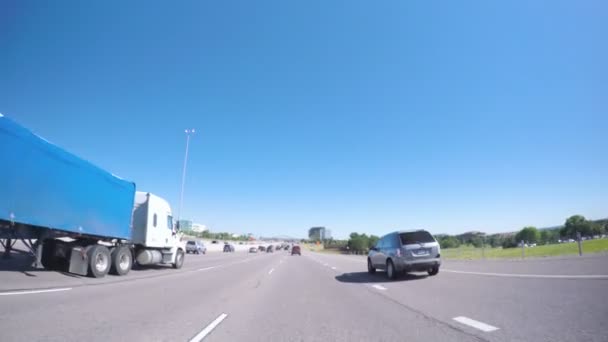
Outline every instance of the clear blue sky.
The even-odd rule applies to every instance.
[[[139,188],[168,198],[177,213],[186,128],[196,128],[199,134],[192,138],[183,216],[208,225],[212,230],[303,237],[310,226],[325,225],[339,238],[353,231],[382,234],[391,230],[425,227],[436,233],[457,233],[473,229],[494,232],[515,230],[525,225],[548,226],[560,224],[572,213],[594,218],[608,217],[608,6],[605,1],[409,1],[228,1],[156,2],[16,1],[0,2],[0,111],[55,143],[116,174],[136,182]]]

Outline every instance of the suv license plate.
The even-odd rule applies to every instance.
[[[429,250],[427,249],[419,249],[415,251],[414,250],[414,254],[421,256],[423,255],[427,255],[429,254]]]

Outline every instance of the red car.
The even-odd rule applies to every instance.
[[[300,246],[293,246],[291,250],[291,255],[292,255],[296,254],[301,256],[301,251]]]

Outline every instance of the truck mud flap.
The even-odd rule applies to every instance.
[[[86,247],[77,246],[72,248],[71,253],[69,265],[69,272],[75,274],[86,276],[88,272],[89,263],[88,260],[87,251]]]

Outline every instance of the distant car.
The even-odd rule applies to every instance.
[[[373,274],[378,269],[386,270],[387,277],[392,280],[396,278],[399,273],[427,271],[430,276],[438,274],[441,263],[440,252],[440,246],[433,236],[428,231],[422,230],[414,231],[397,231],[388,234],[379,239],[376,245],[369,251],[367,261],[368,273]]]
[[[186,242],[186,253],[201,254],[199,253],[206,254],[206,248],[202,242],[193,240],[191,240]]]
[[[271,245],[266,248],[266,252],[271,253],[275,250],[274,249],[272,245]]]
[[[237,244],[242,245],[243,245],[243,242],[241,241]]]
[[[234,252],[235,250],[234,246],[233,246],[229,244],[225,244],[223,250],[223,252]]]
[[[263,246],[259,246],[258,249],[259,251],[264,252],[266,251],[266,248]]]
[[[291,250],[291,255],[295,255],[296,254],[300,256],[301,256],[301,251],[300,246],[293,246]]]
[[[218,244],[218,241],[217,240],[213,240],[212,243],[213,244]]]
[[[258,251],[259,250],[255,247],[251,247],[249,250],[250,253],[257,253]]]

